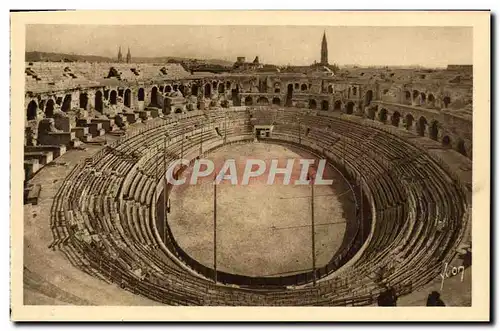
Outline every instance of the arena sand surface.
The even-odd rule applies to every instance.
[[[299,176],[301,167],[298,159],[316,159],[312,154],[287,146],[263,143],[248,143],[225,146],[204,157],[215,162],[215,172],[219,171],[226,159],[235,159],[238,177],[238,184],[234,185],[227,179],[217,186],[217,270],[249,276],[276,276],[296,273],[311,270],[312,264],[311,190],[311,185],[292,185]],[[189,255],[207,267],[213,267],[214,255],[214,211],[214,196],[213,175],[193,185],[174,186],[170,199],[171,212],[168,221],[177,242]],[[316,262],[317,268],[326,265],[340,248],[344,240],[347,220],[354,222],[354,201],[348,185],[336,169],[326,166],[323,179],[333,179],[333,185],[316,185],[314,191]],[[293,173],[291,182],[288,186],[283,183],[283,175],[276,175],[275,184],[267,185],[269,171],[251,181],[248,185],[241,185],[246,159],[257,159],[264,160],[269,170],[272,159],[277,159],[279,168],[286,166],[287,159],[294,159]],[[191,167],[184,172],[182,176],[190,180],[193,168]]]

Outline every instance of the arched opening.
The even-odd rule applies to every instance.
[[[426,121],[425,117],[420,117],[418,123],[417,127],[417,131],[418,135],[423,136],[425,135],[425,132],[427,124],[427,119]]]
[[[391,124],[396,127],[399,127],[400,117],[401,117],[400,113],[396,111],[396,112],[393,113],[391,117]]]
[[[281,89],[280,83],[275,83],[274,86],[274,93],[280,93]]]
[[[327,111],[329,108],[329,102],[327,100],[323,100],[321,103],[321,109]]]
[[[217,90],[218,82],[217,81],[213,81],[212,84],[213,90]]]
[[[166,85],[164,89],[165,93],[169,93],[172,92],[172,86],[168,85]]]
[[[432,139],[437,141],[438,139],[438,123],[437,121],[433,121],[430,126],[429,131],[429,137]]]
[[[451,145],[451,138],[450,140],[449,136],[444,136],[442,139],[442,143],[443,147],[450,147]]]
[[[346,106],[346,113],[349,114],[353,114],[354,108],[354,103],[352,102],[348,102]]]
[[[315,109],[317,108],[317,104],[316,100],[312,99],[310,99],[309,102],[309,109]]]
[[[55,103],[53,99],[48,99],[45,108],[45,115],[48,119],[49,118],[53,117],[54,113],[54,107]]]
[[[218,93],[224,93],[225,91],[225,87],[223,83],[220,83],[218,86]]]
[[[380,123],[381,122],[385,124],[387,120],[387,110],[384,108],[383,107],[380,111],[379,116]]]
[[[416,102],[420,93],[419,91],[415,90],[413,90],[413,98],[414,102]]]
[[[182,113],[182,109],[178,108],[176,108],[175,111],[176,114],[181,114]]]
[[[68,95],[65,95],[61,108],[62,111],[65,112],[69,111],[71,108],[71,104],[72,98],[70,94],[66,94]]]
[[[428,102],[430,105],[434,105],[435,99],[434,95],[433,94],[429,94],[428,99],[427,97]]]
[[[377,109],[376,107],[372,107],[368,108],[368,113],[367,118],[371,120],[375,120]]]
[[[267,105],[269,104],[268,99],[264,97],[260,97],[259,99],[258,97],[257,104],[260,105]]]
[[[333,86],[331,85],[329,85],[328,88],[328,92],[329,94],[333,94],[334,92]]]
[[[352,87],[352,95],[355,96],[357,95],[357,87]]]
[[[211,85],[207,83],[206,85],[205,83],[204,92],[204,97],[206,98],[210,98],[211,96]]]
[[[249,96],[247,96],[244,101],[246,107],[247,106],[251,106],[253,103],[253,101],[251,97]]]
[[[426,94],[422,92],[420,95],[421,100],[421,104],[425,104],[426,100]]]
[[[185,87],[182,83],[178,88],[179,92],[181,92],[181,93],[184,97],[186,94],[186,85]]]
[[[191,87],[191,95],[197,96],[198,94],[198,89],[199,89],[197,84],[193,84]]]
[[[340,111],[342,107],[342,102],[339,100],[338,100],[334,102],[334,110],[336,110]]]
[[[281,104],[280,98],[276,97],[275,96],[272,100],[272,104],[275,105],[280,106]]]
[[[94,106],[96,111],[103,112],[103,95],[101,91],[97,91],[95,95]]]
[[[35,120],[37,116],[38,105],[37,104],[33,99],[28,105],[27,110],[27,119],[28,121],[33,120]]]
[[[113,89],[110,93],[110,98],[109,96],[110,104],[115,105],[117,104],[117,92],[114,90]]]
[[[138,101],[144,101],[145,97],[144,88],[139,88],[138,93]]]
[[[292,84],[288,84],[287,88],[287,92],[285,106],[292,106],[293,90],[294,89]]]
[[[410,130],[413,125],[414,118],[413,117],[411,114],[407,114],[405,118],[405,128],[408,130]]]
[[[407,102],[411,102],[411,94],[407,89],[405,92],[405,101]]]
[[[131,91],[130,89],[126,89],[124,93],[124,104],[125,106],[130,108],[131,106]]]
[[[80,93],[79,98],[79,107],[86,110],[88,105],[88,97],[87,93]]]
[[[457,145],[456,150],[461,154],[465,156],[467,156],[467,154],[464,141],[461,138],[457,143]]]
[[[368,90],[365,95],[365,106],[371,105],[370,104],[373,98],[373,92],[372,90]]]
[[[299,83],[295,83],[294,87],[296,91],[297,90],[301,87],[300,86]]]
[[[306,91],[307,89],[307,84],[302,84],[300,89],[302,90],[300,91]]]
[[[449,96],[447,96],[443,98],[444,109],[445,107],[446,109],[451,102],[451,100]]]
[[[151,91],[150,104],[150,106],[158,106],[158,88],[155,86],[154,85]]]

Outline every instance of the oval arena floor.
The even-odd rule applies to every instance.
[[[384,287],[393,287],[406,305],[418,305],[419,294],[437,286],[443,263],[453,263],[457,257],[456,250],[468,231],[467,207],[470,202],[470,194],[467,190],[467,174],[461,173],[446,162],[448,156],[430,151],[431,142],[427,138],[409,139],[402,133],[360,121],[348,116],[329,116],[297,110],[274,111],[273,140],[298,145],[326,156],[335,163],[342,164],[353,179],[361,186],[370,204],[372,219],[370,232],[363,244],[345,264],[319,280],[317,284],[269,290],[240,288],[218,284],[193,272],[165,248],[153,226],[155,214],[154,192],[159,183],[154,171],[162,165],[165,132],[172,137],[166,152],[170,160],[179,154],[182,132],[200,122],[210,123],[203,131],[191,130],[183,147],[185,154],[194,157],[199,153],[200,136],[206,149],[222,146],[226,143],[254,139],[249,110],[206,113],[195,112],[165,121],[159,119],[130,128],[126,135],[113,142],[110,136],[107,147],[89,146],[87,150],[70,151],[39,172],[31,182],[44,184],[38,206],[25,205],[25,304],[249,305],[372,305]],[[259,274],[281,273],[308,266],[310,252],[290,249],[301,232],[294,232],[282,238],[294,237],[286,253],[266,258],[246,268],[244,257],[239,254],[228,255],[226,268],[235,267],[237,272],[250,274],[262,269]],[[343,236],[336,226],[316,242],[325,245],[324,261],[330,260]],[[197,197],[188,191],[178,194],[173,190],[170,202],[194,204]],[[334,194],[318,215],[337,213],[335,220],[342,218]],[[264,268],[254,267],[260,264],[270,265],[270,261],[278,259],[284,264],[288,258],[299,257],[299,264],[280,268],[279,264]],[[175,227],[175,222],[190,215],[187,208],[184,215],[172,208],[172,229],[182,235],[182,227]],[[458,304],[470,304],[470,283],[456,285],[466,289]],[[221,188],[222,204],[225,193],[236,199],[241,192],[226,192]],[[195,256],[202,262],[210,259],[210,253]],[[264,247],[276,245],[280,239],[261,243]],[[223,146],[217,153],[229,152],[234,146]],[[271,199],[267,199],[261,206],[275,206]],[[269,113],[255,112],[253,116],[267,117]],[[303,125],[299,128],[295,125],[298,116]],[[222,209],[221,215],[231,215],[229,211]],[[235,219],[238,210],[234,210],[230,219]],[[250,225],[246,233],[255,232]],[[284,211],[283,221],[290,218]],[[307,207],[295,204],[300,210]],[[210,212],[208,207],[199,213]],[[242,242],[241,238],[235,238],[234,242]],[[465,164],[471,161],[459,159]]]

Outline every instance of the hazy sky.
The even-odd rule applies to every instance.
[[[347,27],[293,26],[179,26],[166,25],[158,26],[64,25],[31,25],[26,27],[26,51],[40,51],[109,56],[116,57],[118,46],[122,46],[124,57],[129,46],[133,56],[175,56],[199,58],[216,58],[234,61],[237,56],[245,56],[250,62],[258,55],[262,63],[303,65],[307,65],[320,60],[320,48],[323,31],[328,35],[329,63],[369,65],[407,65],[444,66],[448,64],[472,64],[472,28],[464,27]]]

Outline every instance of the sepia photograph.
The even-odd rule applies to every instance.
[[[11,133],[12,195],[11,235],[13,320],[212,320],[367,320],[487,320],[489,316],[489,189],[490,131],[489,12],[155,12],[11,13],[12,81]],[[286,317],[263,307],[272,307],[289,309]],[[225,314],[225,307],[237,307],[238,316]]]

